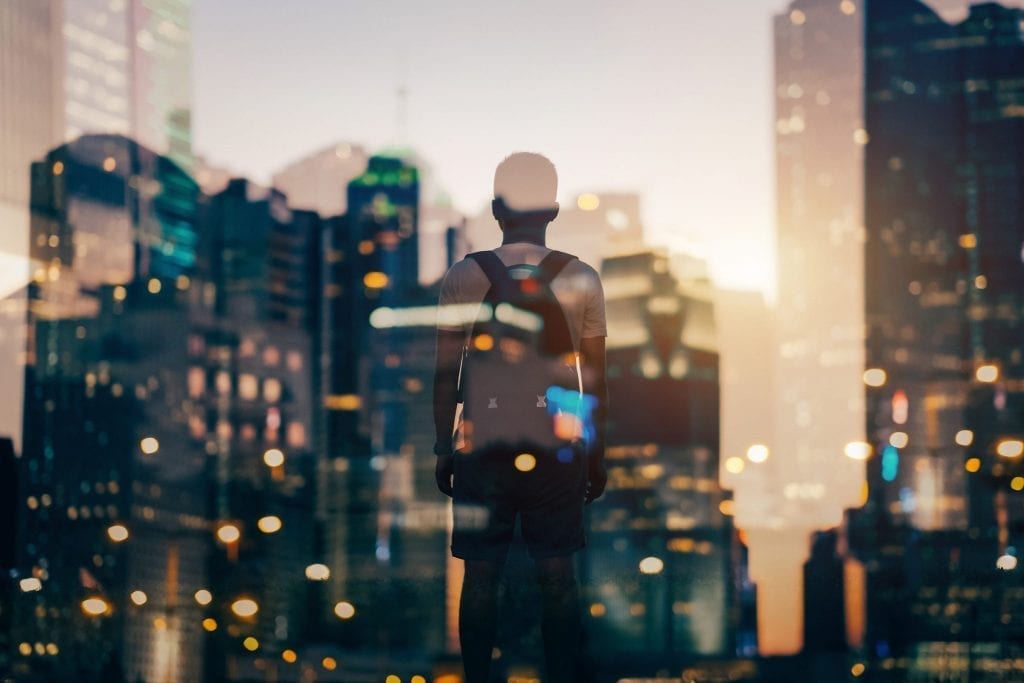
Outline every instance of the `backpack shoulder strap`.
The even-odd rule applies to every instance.
[[[493,251],[480,251],[468,254],[465,258],[474,260],[479,265],[490,282],[495,294],[501,299],[507,298],[513,283],[506,266]]]
[[[556,250],[551,250],[541,261],[538,265],[540,273],[539,279],[545,284],[550,285],[564,267],[577,258],[576,256]]]

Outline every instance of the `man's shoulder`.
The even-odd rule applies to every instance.
[[[576,284],[583,287],[600,287],[601,281],[599,272],[589,264],[581,259],[575,258],[566,265],[565,272],[567,275],[571,275]]]

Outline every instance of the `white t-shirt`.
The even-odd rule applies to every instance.
[[[563,308],[573,339],[574,346],[578,351],[581,339],[607,336],[604,295],[599,275],[595,269],[578,259],[572,259],[551,283],[551,290]],[[480,266],[473,259],[463,259],[452,266],[446,274],[441,286],[439,301],[438,328],[443,330],[469,333],[476,315],[475,310],[466,315],[465,311],[470,308],[478,308],[490,287],[490,282]],[[522,264],[537,266],[549,252],[549,248],[526,242],[499,245],[494,252],[507,267]]]

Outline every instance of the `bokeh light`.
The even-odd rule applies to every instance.
[[[233,613],[240,617],[247,618],[254,616],[258,612],[259,608],[258,604],[251,598],[238,598],[231,605],[231,609]]]
[[[355,614],[355,609],[351,602],[345,601],[339,601],[334,608],[334,612],[340,619],[345,620],[351,619]]]
[[[305,571],[305,575],[307,579],[315,581],[325,581],[330,578],[330,570],[327,565],[320,563],[315,563],[306,567]]]

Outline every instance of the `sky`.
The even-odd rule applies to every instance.
[[[514,3],[351,1],[196,0],[193,12],[195,149],[212,163],[264,183],[288,162],[340,140],[360,144],[373,151],[395,143],[410,145],[432,164],[438,181],[461,211],[476,214],[489,200],[494,166],[508,153],[523,149],[548,155],[560,170],[560,202],[573,203],[580,192],[631,191],[640,192],[648,241],[707,257],[718,285],[771,292],[774,286],[774,212],[771,17],[786,7],[786,0],[658,0],[639,3],[568,0],[554,4],[532,0]],[[404,118],[399,115],[398,86],[407,88]]]

